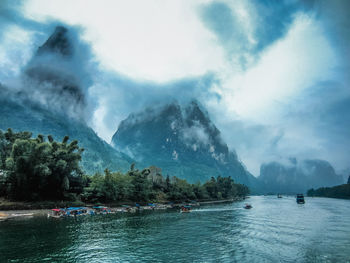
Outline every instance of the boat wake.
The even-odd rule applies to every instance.
[[[243,208],[205,208],[201,209],[195,209],[191,211],[193,212],[218,212],[229,211],[240,210]]]

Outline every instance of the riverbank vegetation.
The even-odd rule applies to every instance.
[[[0,131],[0,196],[8,200],[35,202],[46,201],[60,201],[96,203],[131,202],[145,203],[150,202],[173,202],[229,199],[240,196],[246,196],[249,192],[248,187],[236,183],[229,177],[213,177],[203,184],[199,182],[195,184],[190,184],[186,180],[175,177],[161,175],[161,169],[153,166],[140,170],[136,169],[133,163],[127,173],[113,172],[106,169],[103,174],[98,173],[92,176],[86,175],[80,167],[81,155],[84,150],[78,146],[78,141],[74,140],[70,142],[67,135],[61,142],[56,142],[50,134],[46,139],[42,134],[33,139],[31,132],[20,132],[16,133],[9,129],[5,132]]]
[[[307,195],[309,196],[320,197],[339,198],[346,199],[350,199],[350,183],[346,184],[340,185],[339,186],[329,187],[322,187],[315,190],[316,189],[311,189],[307,191]]]

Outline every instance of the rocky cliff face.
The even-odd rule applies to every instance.
[[[176,102],[161,106],[149,108],[142,112],[135,114],[131,114],[128,118],[121,122],[117,131],[112,138],[112,145],[117,149],[127,154],[144,166],[156,165],[162,168],[164,174],[174,175],[188,180],[192,182],[206,180],[213,176],[230,176],[237,182],[243,183],[251,186],[255,186],[256,180],[245,168],[239,160],[234,152],[230,151],[220,135],[220,131],[215,126],[210,119],[208,114],[198,102],[193,101],[184,106],[182,106]]]
[[[295,159],[291,159],[289,163],[283,164],[276,162],[261,165],[260,177],[259,178],[263,186],[265,192],[282,193],[305,193],[308,189],[315,188],[338,185],[343,183],[343,180],[341,176],[336,174],[333,167],[326,161],[320,160],[306,160],[298,161]]]

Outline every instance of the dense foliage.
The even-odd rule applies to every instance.
[[[79,163],[83,149],[79,148],[77,140],[68,143],[68,136],[64,137],[63,142],[57,142],[53,140],[52,136],[48,135],[48,142],[42,135],[38,135],[37,138],[32,138],[31,132],[22,132],[14,133],[10,128],[4,133],[0,130],[0,170],[2,170],[0,184],[1,189],[0,193],[14,200],[61,200],[69,198],[74,193],[79,195],[82,191],[83,172],[80,168]]]
[[[116,201],[155,202],[173,201],[208,200],[228,199],[237,196],[245,196],[250,192],[246,186],[239,184],[235,184],[233,180],[229,177],[224,178],[219,176],[216,180],[213,176],[212,179],[204,184],[189,184],[186,180],[175,177],[168,177],[164,178],[160,173],[157,173],[157,167],[152,167],[141,170],[135,170],[132,164],[130,171],[125,174],[118,172],[113,173],[106,169],[104,175],[96,174],[90,178],[92,180],[82,196],[83,201],[94,202],[112,202]]]
[[[76,139],[68,144],[68,135],[61,142],[57,142],[49,135],[46,141],[42,134],[33,139],[31,132],[20,132],[16,133],[9,129],[5,132],[0,131],[0,196],[4,196],[14,200],[34,201],[45,200],[73,200],[80,199],[86,202],[116,202],[120,201],[143,202],[153,202],[199,200],[208,200],[227,199],[237,196],[246,196],[249,191],[246,186],[234,183],[231,177],[224,177],[212,178],[204,184],[190,184],[186,180],[175,177],[162,176],[161,169],[153,166],[142,170],[136,169],[133,163],[127,173],[112,172],[106,168],[103,174],[97,173],[92,176],[84,176],[80,166],[81,156],[83,149],[79,147]]]
[[[345,184],[341,185],[332,187],[324,187],[316,189],[311,189],[307,191],[307,195],[310,196],[326,197],[335,198],[339,198],[350,199],[350,184]]]

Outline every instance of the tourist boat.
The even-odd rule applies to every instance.
[[[66,214],[64,215],[69,216],[83,216],[88,214],[87,211],[88,209],[85,207],[70,207],[66,209],[64,210],[66,210]]]
[[[108,214],[112,213],[110,208],[103,206],[97,206],[93,207],[94,211],[93,211],[94,213],[90,213],[91,214],[97,213],[95,214]]]
[[[49,217],[56,218],[60,218],[66,215],[66,213],[65,209],[51,209],[51,213],[48,213],[48,219]]]
[[[180,210],[180,213],[190,213],[191,211],[191,206],[182,206]]]
[[[247,209],[251,209],[252,207],[253,206],[249,204],[245,204],[244,208]]]
[[[296,202],[299,204],[304,204],[305,202],[304,195],[302,194],[297,194],[296,198]]]
[[[137,207],[132,207],[129,205],[122,205],[122,207],[120,211],[119,209],[116,211],[127,212],[135,213],[137,209],[135,208]]]

